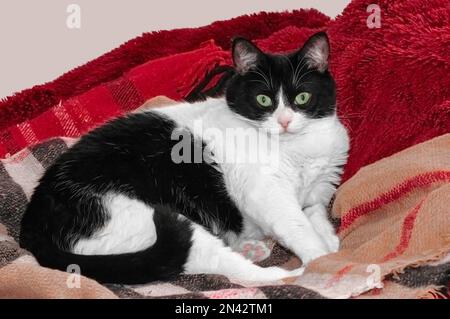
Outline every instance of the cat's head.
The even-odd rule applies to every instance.
[[[244,38],[238,38],[233,41],[232,53],[236,74],[231,79],[227,87],[226,98],[230,109],[252,124],[273,134],[291,135],[300,133],[307,124],[317,119],[333,115],[335,111],[335,84],[331,75],[328,71],[328,60],[330,51],[328,37],[323,31],[312,36],[298,51],[285,55],[274,55],[265,53],[252,43]]]

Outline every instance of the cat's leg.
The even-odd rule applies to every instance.
[[[331,222],[329,221],[327,211],[324,205],[320,204],[315,204],[317,205],[310,206],[304,209],[305,213],[308,217],[317,233],[321,236],[326,243],[331,253],[332,252],[337,252],[340,244],[339,239]]]
[[[318,234],[324,239],[331,252],[336,252],[339,248],[339,239],[331,222],[328,217],[327,207],[335,191],[335,186],[331,183],[318,183],[311,191],[305,201],[305,206],[304,211],[310,220]]]
[[[266,231],[266,234],[271,236],[281,244],[289,249],[299,257],[305,265],[312,260],[322,256],[328,254],[330,251],[326,244],[314,228],[310,220],[302,210],[297,199],[295,189],[284,183],[278,183],[274,180],[260,181],[260,187],[255,188],[249,195],[246,201],[246,206],[244,210],[260,227]],[[264,183],[268,184],[264,188]]]
[[[224,275],[228,277],[240,280],[253,281],[271,281],[289,277],[300,276],[303,272],[303,268],[290,271],[277,267],[261,267],[254,264],[239,253],[233,251],[230,247],[226,246],[221,240],[197,224],[193,224],[192,244],[187,261],[184,267],[186,274],[196,274],[200,273]]]

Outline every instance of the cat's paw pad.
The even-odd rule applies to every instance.
[[[239,244],[238,248],[237,250],[245,257],[250,260],[254,262],[259,262],[269,257],[271,253],[271,249],[270,248],[264,241],[252,240],[246,240]]]

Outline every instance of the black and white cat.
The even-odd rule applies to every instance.
[[[274,280],[302,274],[303,268],[289,271],[276,267],[261,268],[231,249],[248,240],[259,240],[269,235],[299,256],[305,264],[318,257],[338,250],[339,241],[327,217],[327,207],[338,183],[348,150],[348,135],[335,113],[335,83],[328,70],[329,42],[325,33],[318,33],[311,37],[301,50],[287,55],[272,55],[264,53],[249,41],[239,38],[234,40],[232,52],[236,72],[226,86],[226,96],[192,104],[181,104],[128,115],[114,120],[94,130],[83,137],[48,169],[36,189],[22,221],[21,245],[33,253],[43,266],[65,270],[71,264],[79,265],[82,274],[103,282],[140,283],[169,278],[180,273],[213,273],[246,280]],[[250,133],[258,142],[244,144],[226,136],[231,131],[237,137]],[[188,146],[180,151],[180,142]]]

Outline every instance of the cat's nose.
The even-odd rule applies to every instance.
[[[278,116],[277,120],[280,125],[285,129],[287,129],[292,120],[293,116],[291,112],[289,112],[285,111]]]

